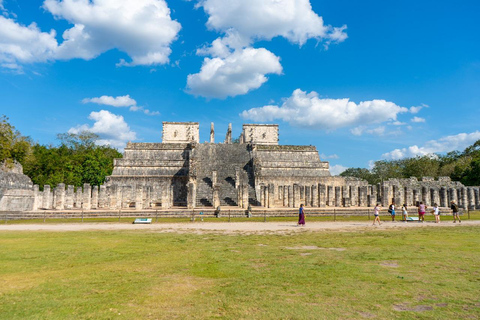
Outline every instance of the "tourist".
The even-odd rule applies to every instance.
[[[375,218],[372,225],[375,225],[375,221],[376,223],[378,220],[378,224],[381,225],[380,219],[379,217],[380,207],[380,203],[377,203],[374,209],[374,216]]]
[[[388,211],[391,215],[392,222],[395,222],[395,206],[394,202],[392,202],[389,207]]]
[[[459,212],[458,205],[452,199],[450,208],[452,209],[453,220],[454,224],[458,218],[459,222],[460,224],[461,222],[461,221],[459,217]]]
[[[419,222],[424,222],[424,218],[425,214],[427,208],[426,205],[423,204],[423,202],[420,202],[418,206],[418,212],[419,218]]]
[[[433,210],[434,211],[432,211],[435,217],[435,223],[439,223],[440,221],[440,214],[439,209],[437,203],[434,203]]]
[[[305,226],[305,215],[304,206],[305,205],[301,204],[299,210],[299,216],[298,225],[301,226]]]
[[[408,216],[407,205],[404,203],[402,207],[402,211],[403,221],[406,222],[407,222]]]

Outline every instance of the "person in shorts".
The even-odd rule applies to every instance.
[[[450,208],[452,209],[453,220],[454,218],[453,223],[455,223],[458,218],[459,222],[460,224],[461,222],[459,215],[459,211],[458,206],[452,199],[451,204]]]
[[[440,223],[440,213],[439,208],[437,203],[434,203],[433,209],[433,213],[435,217],[435,223]]]
[[[378,220],[378,224],[381,225],[380,219],[379,217],[380,207],[380,203],[377,203],[374,209],[374,216],[375,218],[372,225],[375,225],[375,221],[376,223]]]
[[[402,205],[402,209],[403,221],[406,222],[407,222],[408,216],[407,205],[405,203]]]
[[[392,222],[396,221],[395,220],[395,204],[392,202],[389,207],[388,211],[391,215]]]
[[[425,214],[427,208],[426,205],[423,204],[423,202],[420,202],[418,208],[419,222],[424,222],[424,218]]]

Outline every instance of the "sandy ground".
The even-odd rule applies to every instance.
[[[55,224],[0,224],[0,232],[5,231],[56,231],[60,232],[69,231],[84,231],[101,230],[105,231],[122,230],[139,230],[159,232],[179,232],[183,233],[187,232],[200,233],[210,232],[219,233],[278,233],[330,231],[338,231],[347,232],[354,231],[377,230],[408,228],[462,227],[463,226],[480,226],[480,220],[468,220],[461,223],[453,223],[452,220],[445,220],[438,224],[431,222],[420,223],[418,222],[383,222],[379,227],[378,225],[372,226],[372,222],[307,222],[306,227],[298,227],[292,222],[208,222],[174,223],[136,224],[114,223],[77,223]]]

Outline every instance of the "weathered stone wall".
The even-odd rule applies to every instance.
[[[35,195],[32,180],[23,174],[23,169],[20,164],[15,162],[7,165],[6,163],[0,164],[0,211],[24,211],[33,210],[35,203]]]
[[[251,144],[274,145],[278,145],[278,125],[250,124],[244,124],[242,134],[243,139],[243,143]]]
[[[196,122],[163,122],[163,126],[162,139],[163,143],[199,143],[199,124]]]

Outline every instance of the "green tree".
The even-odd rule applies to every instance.
[[[371,184],[375,184],[379,181],[378,177],[369,170],[365,168],[348,168],[340,174],[340,176],[347,177],[354,177],[362,179],[367,181]]]
[[[23,165],[28,161],[31,161],[32,151],[32,143],[30,138],[22,136],[19,131],[16,130],[15,127],[10,124],[7,117],[4,114],[0,119],[0,163],[5,161],[10,162],[17,161]]]

